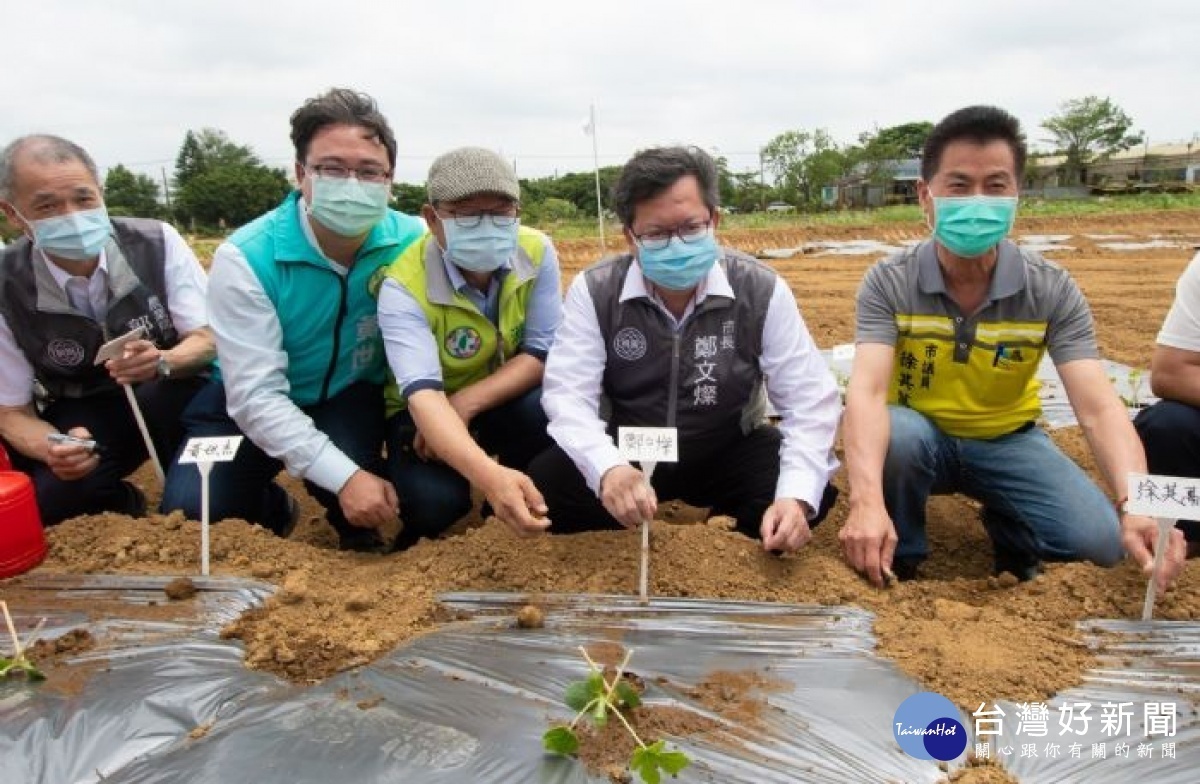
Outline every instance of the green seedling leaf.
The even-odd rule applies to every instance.
[[[683,752],[666,750],[664,741],[661,740],[647,746],[635,749],[631,758],[630,768],[639,775],[646,784],[661,784],[663,772],[672,776],[676,775],[690,764],[690,760]]]
[[[614,694],[619,702],[629,709],[636,708],[641,705],[641,701],[640,696],[637,692],[628,682],[621,680],[615,685]]]
[[[573,756],[578,752],[579,744],[578,738],[570,728],[565,726],[550,728],[543,736],[543,746],[549,752],[565,756]]]
[[[586,710],[593,700],[603,697],[605,692],[602,677],[597,673],[592,673],[586,680],[573,682],[568,687],[564,695],[564,701],[573,711],[580,712]]]
[[[28,679],[32,681],[39,681],[45,679],[45,675],[31,662],[23,656],[17,659],[12,659],[0,657],[0,678],[12,676],[21,673]]]

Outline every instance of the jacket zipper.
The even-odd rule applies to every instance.
[[[335,372],[340,351],[340,342],[341,332],[348,307],[347,299],[348,292],[347,276],[337,275],[340,285],[340,301],[338,313],[335,325],[332,354],[322,387],[318,403],[324,403],[328,399],[329,389]]]

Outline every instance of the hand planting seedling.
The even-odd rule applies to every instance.
[[[628,651],[610,683],[605,677],[602,669],[593,661],[584,648],[579,648],[589,667],[589,674],[584,680],[571,683],[564,694],[564,702],[577,713],[569,725],[553,727],[543,735],[543,746],[549,752],[565,756],[576,756],[581,742],[574,729],[586,716],[597,729],[606,726],[611,715],[618,719],[637,744],[627,766],[639,776],[645,784],[660,784],[663,772],[674,776],[691,763],[684,752],[667,750],[662,739],[648,745],[640,738],[626,716],[641,705],[639,693],[622,677],[633,651]]]
[[[24,644],[20,641],[11,618],[6,602],[0,600],[0,604],[12,642],[13,654],[11,658],[0,657],[0,678],[6,678],[11,676],[24,675],[30,681],[44,680],[45,676],[27,656],[26,651],[34,641],[42,626],[46,622],[43,618]]]

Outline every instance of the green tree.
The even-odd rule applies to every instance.
[[[1129,132],[1133,122],[1129,115],[1107,97],[1087,96],[1079,99],[1068,100],[1061,105],[1058,113],[1043,122],[1041,126],[1052,134],[1054,142],[1066,158],[1064,167],[1070,183],[1084,181],[1087,165],[1094,160],[1104,158],[1143,142],[1142,134]]]
[[[283,170],[254,165],[220,165],[191,176],[176,192],[177,210],[188,220],[205,227],[231,229],[246,223],[278,205],[291,188]]]
[[[107,172],[104,185],[106,206],[112,214],[145,217],[159,217],[163,212],[158,200],[159,188],[154,179],[147,175],[134,173],[119,163]]]
[[[392,206],[401,212],[411,215],[419,215],[421,209],[427,199],[427,190],[425,186],[407,183],[392,183]]]
[[[249,146],[236,144],[221,130],[210,128],[204,128],[198,131],[188,130],[176,160],[175,171],[175,188],[181,188],[194,177],[220,166],[261,166],[262,162]]]
[[[821,188],[848,173],[852,164],[852,159],[833,139],[825,129],[818,128],[811,132],[800,130],[787,131],[771,140],[762,150],[764,164],[773,177],[783,199],[793,204],[814,205],[818,203]]]

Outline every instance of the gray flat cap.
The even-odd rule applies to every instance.
[[[516,201],[520,198],[519,182],[513,169],[501,156],[490,150],[477,147],[463,147],[448,152],[438,157],[433,163],[428,174],[427,186],[430,202],[455,201],[478,193],[492,193],[506,196]]]

